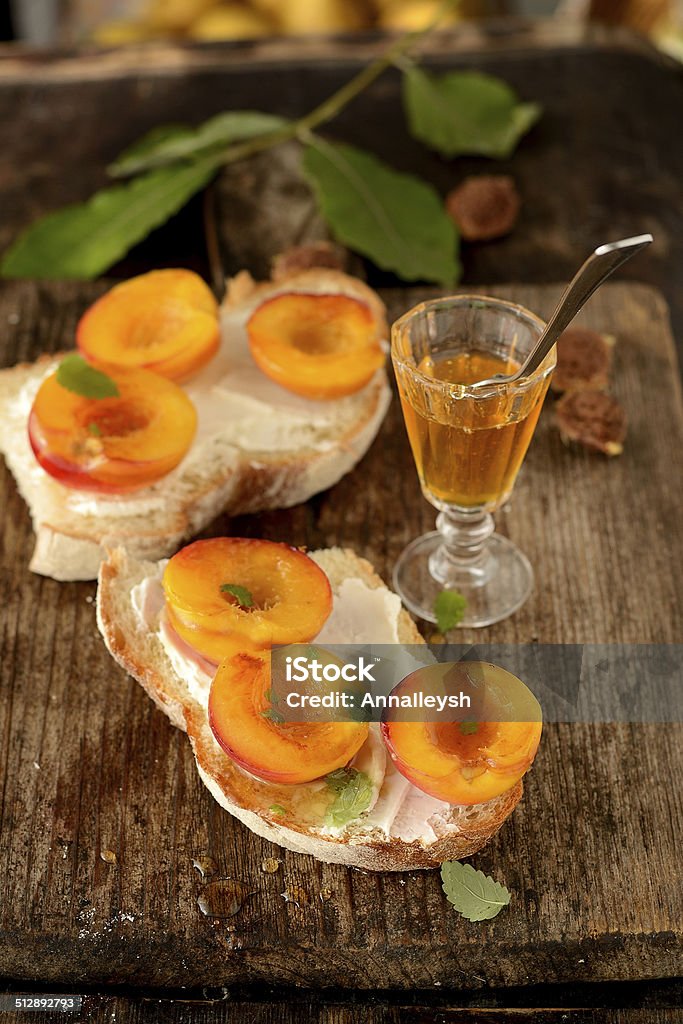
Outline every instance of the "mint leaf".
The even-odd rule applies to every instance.
[[[284,118],[255,111],[228,111],[214,116],[196,128],[183,125],[171,125],[155,128],[135,144],[124,151],[108,169],[109,173],[115,177],[131,175],[156,166],[190,158],[253,137],[270,134],[286,126],[289,122]]]
[[[192,195],[205,186],[214,174],[216,165],[208,160],[200,163],[164,168],[97,193],[85,203],[69,206],[43,217],[28,228],[7,251],[0,265],[0,275],[7,278],[23,277],[91,279],[105,271],[154,228],[163,223],[186,203]]]
[[[510,902],[511,894],[505,887],[468,864],[464,864],[457,861],[449,861],[442,864],[441,868],[442,886],[448,900],[460,914],[468,920],[474,922],[493,918]]]
[[[324,824],[328,826],[342,827],[358,817],[368,808],[372,795],[372,784],[368,776],[354,768],[342,768],[326,775],[325,780],[328,787],[334,795],[334,799],[327,811]]]
[[[534,103],[521,103],[513,89],[500,79],[477,71],[452,72],[439,76],[428,73],[413,65],[403,75],[403,100],[410,130],[415,137],[448,158],[461,154],[478,154],[499,158],[509,157],[522,137],[541,116],[541,107]]]
[[[443,590],[437,596],[434,603],[434,611],[439,629],[443,634],[454,628],[463,618],[467,604],[465,597],[456,590]]]
[[[369,257],[382,269],[391,270],[407,281],[431,281],[449,289],[458,281],[461,269],[456,258],[457,234],[453,223],[445,212],[441,198],[431,186],[413,176],[395,171],[371,154],[349,145],[331,144],[317,137],[304,151],[303,168],[313,187],[322,213],[338,240],[358,252]]]
[[[236,584],[225,583],[220,586],[220,592],[229,594],[234,597],[242,608],[249,608],[254,607],[255,602],[251,593],[247,588]]]
[[[66,389],[88,399],[100,399],[119,396],[119,390],[114,380],[88,363],[82,356],[76,353],[70,353],[61,360],[56,372],[57,382]],[[89,428],[90,432],[99,435],[100,431],[98,425],[90,423]]]
[[[261,716],[272,721],[276,724],[283,724],[285,720],[283,716],[273,707],[269,707],[260,712]]]
[[[460,731],[462,735],[472,735],[477,733],[479,726],[477,722],[471,721],[464,721],[460,723]]]
[[[286,814],[286,809],[282,805],[278,804],[272,804],[269,809],[271,813],[276,815],[283,816]]]

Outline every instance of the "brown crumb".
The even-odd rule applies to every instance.
[[[619,403],[611,396],[597,390],[569,391],[556,405],[556,418],[564,442],[577,442],[590,450],[604,453],[611,456],[621,454],[626,433],[626,415]]]
[[[261,867],[262,871],[266,873],[276,873],[280,867],[281,861],[275,858],[266,858],[262,860]]]
[[[233,277],[229,279],[226,284],[226,293],[224,301],[226,306],[231,306],[238,305],[250,297],[255,291],[257,287],[256,283],[250,273],[245,270],[241,270]]]
[[[347,270],[348,258],[347,250],[340,246],[328,241],[319,241],[291,247],[276,255],[273,261],[271,277],[274,282],[281,282],[303,271],[313,268],[325,268],[342,271]]]
[[[614,338],[586,328],[569,328],[562,333],[557,343],[557,364],[551,379],[551,389],[558,393],[575,390],[604,390],[608,387],[614,344]]]
[[[105,849],[100,851],[100,859],[106,863],[114,865],[118,864],[117,863],[117,857],[115,852],[109,849]]]
[[[514,181],[511,176],[487,175],[468,177],[446,196],[446,208],[448,213],[459,228],[462,238],[468,241],[491,240],[507,234],[511,231],[517,220],[521,204],[521,200]]]

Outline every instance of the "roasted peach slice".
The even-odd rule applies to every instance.
[[[238,538],[217,538],[192,543],[173,556],[165,568],[163,582],[167,605],[174,627],[197,651],[214,661],[226,656],[226,638],[241,637],[253,648],[308,641],[316,636],[329,616],[332,606],[332,593],[327,577],[314,561],[301,551],[285,544],[262,540]]]
[[[249,318],[247,329],[251,353],[260,369],[282,387],[305,397],[317,399],[333,399],[354,393],[367,384],[377,369],[383,365],[385,357],[379,342],[376,323],[371,310],[365,303],[346,295],[337,294],[282,293],[262,303]]]
[[[38,461],[45,471],[67,486],[87,491],[123,493],[148,485],[168,474],[184,457],[195,435],[197,418],[193,403],[178,386],[158,375],[143,370],[106,366],[99,366],[115,384],[119,394],[115,397],[86,398],[62,386],[53,372],[40,385],[31,410],[28,427],[30,444]]]
[[[429,722],[408,721],[404,711],[386,711],[382,724],[383,737],[396,768],[418,788],[432,796],[452,804],[470,805],[488,801],[512,788],[531,766],[539,745],[542,727],[541,708],[531,691],[516,677],[500,667],[484,663],[459,663],[455,665],[435,665],[419,669],[404,679],[393,692],[403,695],[420,691],[427,695],[468,693],[472,701],[472,714],[467,721],[446,720],[443,714]]]
[[[282,722],[279,715],[273,714],[270,695],[270,657],[241,654],[221,662],[212,682],[209,699],[209,722],[215,738],[231,759],[243,769],[259,778],[273,783],[296,784],[312,781],[348,764],[368,737],[368,724],[360,722]]]
[[[227,632],[223,633],[210,631],[188,624],[177,616],[168,600],[165,609],[168,622],[180,639],[191,647],[194,652],[216,665],[226,659],[242,653],[257,655],[263,654],[264,645],[252,643],[247,637],[239,633]]]
[[[197,274],[184,269],[164,269],[137,276],[116,286],[94,303],[79,321],[76,335],[78,347],[87,359],[121,366],[145,368],[175,381],[184,380],[204,366],[215,354],[219,345],[218,307],[212,292]]]

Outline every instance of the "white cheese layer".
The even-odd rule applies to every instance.
[[[371,723],[368,738],[353,760],[353,766],[366,773],[372,784],[373,792],[368,810],[356,824],[367,831],[381,830],[387,837],[396,837],[408,842],[417,841],[427,844],[435,839],[435,833],[429,822],[434,815],[442,815],[448,811],[449,804],[430,797],[414,786],[395,769],[381,740],[379,723]],[[398,616],[401,609],[400,599],[385,587],[369,588],[362,579],[350,577],[344,580],[334,595],[332,613],[315,640],[330,644],[353,643],[398,643]],[[192,697],[203,706],[207,707],[213,667],[181,640],[167,625],[164,610],[164,597],[161,581],[164,565],[163,561],[156,575],[147,577],[131,590],[131,601],[140,622],[146,629],[155,632],[178,676],[185,682]],[[326,828],[329,835],[341,833],[344,829]]]

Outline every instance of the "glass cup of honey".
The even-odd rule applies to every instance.
[[[437,529],[416,539],[401,553],[394,570],[394,585],[408,608],[423,619],[436,622],[435,601],[442,590],[457,590],[467,601],[459,626],[480,627],[500,621],[517,610],[527,600],[533,585],[533,571],[527,558],[511,541],[495,532],[492,514],[509,499],[537,422],[555,363],[555,348],[532,374],[509,384],[472,385],[497,374],[512,374],[518,370],[532,350],[545,325],[539,317],[514,303],[484,296],[460,295],[424,302],[403,315],[392,327],[392,357],[407,431],[424,497],[438,510]]]

